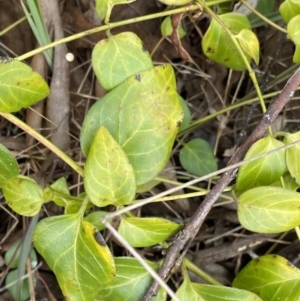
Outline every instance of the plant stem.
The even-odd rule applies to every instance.
[[[244,0],[240,0],[240,2],[250,10],[261,19],[268,24],[279,31],[280,31],[287,35],[287,30],[286,30],[270,20],[256,10],[250,5],[245,1]]]
[[[183,263],[187,269],[191,271],[198,276],[204,280],[208,283],[212,285],[224,286],[223,285],[223,284],[219,282],[212,277],[208,274],[202,270],[197,266],[191,262],[191,261],[186,258],[184,258]]]
[[[14,115],[8,113],[4,113],[0,112],[0,115],[23,130],[41,143],[45,146],[60,158],[72,168],[79,174],[83,177],[83,169],[73,160],[64,152],[57,147],[53,144],[47,139],[39,133],[33,129]]]

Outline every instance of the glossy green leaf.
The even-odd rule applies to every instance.
[[[161,25],[161,30],[162,36],[166,37],[171,35],[173,31],[172,23],[171,18],[171,17],[167,16],[163,21]],[[182,26],[180,25],[178,29],[178,34],[180,38],[183,38],[186,34],[186,33]]]
[[[241,224],[247,229],[254,232],[263,233],[275,233],[284,232],[292,229],[300,224],[300,193],[283,188],[277,187],[263,187],[257,187],[247,191],[240,196],[238,200],[238,217]]]
[[[164,241],[177,232],[182,228],[182,225],[177,224],[168,220],[161,218],[145,218],[130,217],[126,218],[122,218],[119,227],[118,231],[123,238],[133,247],[143,247],[152,246]]]
[[[113,281],[104,286],[101,290],[97,296],[97,300],[106,301],[140,301],[147,291],[153,279],[145,269],[135,258],[125,257],[115,258],[117,274]],[[152,262],[146,261],[150,266],[156,270],[157,270],[158,266]],[[166,299],[162,297],[153,299],[156,301],[163,301]]]
[[[109,133],[105,127],[101,126],[95,136],[88,154],[84,172],[84,184],[85,190],[91,201],[91,202],[100,207],[110,204],[127,204],[131,202],[135,196],[136,186],[134,172],[131,165],[128,160],[127,156],[119,145]]]
[[[24,301],[29,300],[30,294],[30,288],[28,279],[24,279],[20,288],[20,292],[18,294],[18,282],[19,278],[17,270],[13,270],[8,273],[5,280],[5,284],[7,287],[10,283],[15,282],[15,284],[11,286],[8,287],[8,291],[9,291],[13,298],[13,300]],[[32,279],[34,287],[35,287],[37,280],[34,274],[33,273],[32,278]]]
[[[208,142],[204,140],[196,138],[192,140],[185,144],[181,150],[179,156],[180,162],[183,168],[190,173],[195,175],[199,177],[206,175],[217,170],[217,162],[212,149]]]
[[[293,17],[289,22],[287,26],[287,28],[288,34],[290,38],[296,45],[300,45],[300,15],[296,15],[298,16]]]
[[[0,143],[0,187],[4,184],[6,180],[13,178],[17,176],[19,172],[19,167],[17,162],[15,158],[11,152],[4,146]]]
[[[179,95],[179,99],[183,110],[184,116],[184,117],[181,124],[179,128],[179,131],[183,131],[185,129],[190,125],[191,121],[191,112],[185,100],[180,96]]]
[[[190,280],[185,280],[179,288],[177,292],[176,291],[176,296],[182,301],[217,301],[262,301],[258,296],[252,293],[247,291],[223,286],[209,285],[195,283],[188,281]]]
[[[153,64],[149,53],[142,42],[137,35],[131,32],[124,32],[100,41],[95,47],[92,54],[92,66],[97,78],[105,90],[111,90],[123,82],[129,77],[143,71],[153,68]]]
[[[11,208],[17,213],[24,216],[32,216],[37,214],[40,210],[43,203],[43,191],[41,187],[33,180],[31,178],[19,175],[18,177],[10,179],[5,182],[2,187],[3,194],[7,204]]]
[[[288,170],[297,183],[300,185],[300,142],[290,147],[286,150],[286,162]],[[299,140],[300,140],[300,132],[298,132],[291,134],[292,133],[287,133],[285,139],[285,143],[287,144],[295,142]]]
[[[285,150],[280,150],[267,155],[262,158],[246,164],[241,167],[238,172],[236,185],[235,190],[239,194],[246,190],[250,189],[257,186],[261,186],[268,185],[279,179],[283,175],[286,170],[285,154]],[[265,153],[285,145],[283,143],[273,138],[268,136],[259,140],[253,144],[246,154],[245,159],[248,159]]]
[[[6,252],[4,258],[4,260],[5,264],[10,266],[10,268],[17,268],[18,266],[20,254],[21,246],[20,239],[17,239],[9,248]],[[31,264],[31,267],[34,268],[37,264],[38,262],[36,253],[34,249],[32,247],[30,250],[29,256]],[[11,262],[12,257],[14,257],[13,261]],[[16,252],[17,247],[18,249]]]
[[[182,120],[182,110],[176,90],[176,84],[173,68],[169,65],[152,68],[144,72],[140,73],[138,77],[133,76],[108,93],[99,101],[95,103],[89,111],[84,121],[81,133],[81,146],[84,154],[87,155],[91,146],[94,137],[100,126],[104,126],[123,149],[134,169],[137,184],[142,184],[147,182],[154,178],[166,165],[171,153],[172,148],[178,129],[178,125]]]
[[[246,70],[246,65],[242,58],[240,54],[224,29],[215,19],[212,19],[211,23],[202,40],[202,48],[205,55],[212,60],[225,66],[229,68],[237,71],[241,71]],[[227,13],[219,16],[219,17],[225,26],[229,28],[233,35],[239,34],[242,29],[251,29],[249,21],[246,16],[236,13]],[[249,63],[251,58],[247,53],[244,53]]]
[[[286,24],[287,23],[295,16],[299,14],[300,14],[300,1],[298,0],[286,0],[280,5],[279,10],[282,17]]]
[[[95,0],[95,9],[101,19],[107,18],[106,19],[108,22],[109,20],[109,19],[113,6],[120,4],[128,4],[133,2],[137,0]]]
[[[242,29],[238,35],[236,37],[238,40],[242,49],[255,61],[256,65],[260,64],[259,63],[259,53],[260,51],[259,46],[259,42],[257,37],[255,33],[248,29]]]
[[[266,301],[274,301],[281,300],[296,301],[300,301],[300,270],[291,264],[289,261],[282,257],[277,255],[266,255],[258,258],[254,259],[244,268],[242,270],[233,281],[233,286],[239,288],[248,290],[256,294]]]
[[[99,291],[101,286],[110,282],[114,277],[116,272],[113,258],[108,247],[97,242],[95,238],[95,228],[87,222],[83,221],[78,214],[59,216],[46,218],[39,222],[34,234],[34,245],[37,250],[43,257],[55,275],[61,289],[67,300],[77,301],[93,301]]]
[[[29,66],[17,60],[7,59],[0,57],[0,112],[15,112],[28,107],[32,105],[45,98],[49,93],[49,88],[47,84],[43,78],[37,73],[33,71]]]

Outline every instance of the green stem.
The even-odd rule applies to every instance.
[[[45,146],[60,158],[72,168],[79,174],[83,177],[83,169],[73,160],[64,152],[61,150],[47,139],[40,134],[18,118],[13,115],[8,113],[4,113],[0,112],[0,115],[23,130],[41,143]]]
[[[197,266],[192,263],[191,261],[184,257],[183,264],[187,269],[191,271],[198,276],[204,280],[208,283],[212,285],[224,286],[223,285],[223,284],[219,282],[212,277],[208,274],[202,270]]]
[[[157,13],[139,17],[120,21],[112,23],[98,27],[76,34],[67,37],[36,49],[22,55],[15,59],[23,60],[35,55],[36,54],[44,51],[55,46],[75,40],[101,31],[111,30],[110,29],[130,24],[144,21],[163,17],[179,13],[187,12],[192,11],[199,10],[199,5],[189,5],[191,6],[186,6],[171,10]],[[208,5],[210,6],[229,1],[227,0],[217,0],[215,1],[211,1]]]
[[[0,37],[8,32],[21,23],[26,20],[26,16],[23,17],[12,24],[4,29],[5,30],[0,31]]]

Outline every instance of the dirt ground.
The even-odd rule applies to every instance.
[[[112,34],[124,31],[134,31],[143,41],[157,63],[165,62],[171,63],[176,71],[178,92],[187,102],[192,114],[192,121],[197,120],[239,101],[253,97],[253,85],[247,73],[239,72],[231,72],[226,68],[205,58],[200,47],[201,38],[208,26],[210,20],[204,16],[197,17],[191,13],[184,18],[183,25],[187,33],[186,37],[182,40],[182,45],[193,59],[193,63],[182,60],[168,38],[161,42],[160,18],[113,29]],[[30,58],[25,61],[43,75],[50,83],[56,72],[65,81],[63,86],[51,86],[53,94],[50,98],[34,106],[34,111],[27,109],[16,114],[28,124],[41,132],[78,162],[83,162],[84,158],[81,152],[79,142],[80,129],[85,115],[90,106],[105,93],[96,80],[91,68],[91,53],[95,44],[106,36],[105,31],[85,37],[62,46],[62,53],[71,52],[75,57],[74,61],[65,63],[60,69],[49,70],[41,54]],[[300,247],[293,232],[282,235],[259,235],[242,229],[237,218],[235,203],[216,205],[208,216],[198,235],[192,244],[188,256],[195,263],[220,282],[230,284],[236,274],[255,254],[262,255],[272,248],[272,253],[283,255],[292,262],[298,257]],[[0,117],[0,142],[13,152],[17,159],[23,174],[31,176],[43,186],[52,182],[62,176],[66,177],[74,195],[83,190],[82,179],[70,168],[53,157],[47,149],[18,128]],[[251,106],[245,106],[217,117],[188,132],[181,137],[182,141],[188,141],[193,138],[201,138],[207,140],[215,151],[219,168],[224,167],[229,160],[234,148],[240,141],[240,132],[244,130],[243,140],[249,133],[261,115],[259,107],[255,108],[249,124],[243,128]],[[292,65],[293,45],[283,34],[266,25],[254,29],[260,41],[261,52],[260,64],[255,69],[260,84],[265,93],[281,90],[288,76],[275,80],[282,72]],[[62,32],[53,25],[53,15],[45,7],[43,13],[53,39],[62,35],[67,36],[91,29],[102,24],[89,0],[59,0],[59,12],[62,22]],[[2,197],[0,211],[0,282],[3,289],[5,276],[9,268],[4,264],[3,257],[13,242],[25,235],[30,219],[16,215],[7,206]],[[28,23],[24,21],[8,32],[0,36],[0,56],[16,57],[38,47]],[[141,211],[141,216],[159,216],[182,222],[188,219],[194,212],[202,198],[198,197],[185,200],[147,205]],[[155,0],[143,1],[139,0],[134,3],[115,7],[111,18],[112,22],[163,11],[167,7]],[[54,276],[44,261],[37,273],[36,300],[64,300]],[[20,3],[16,0],[1,0],[0,5],[0,32],[24,16]],[[299,131],[299,109],[296,96],[275,123],[276,130]],[[178,153],[180,146],[177,142],[170,162],[167,167],[169,180],[187,181],[193,177],[184,172],[179,162]],[[39,217],[52,216],[62,213],[62,209],[50,202],[44,209]],[[153,248],[148,248],[145,252],[150,260],[161,258],[161,254]],[[116,255],[126,255],[125,251],[112,240],[110,244]],[[162,183],[150,191],[155,194],[171,187],[169,183]],[[6,289],[0,291],[0,300],[12,300]],[[215,182],[214,181],[197,184],[203,188],[208,188]],[[64,132],[53,128],[53,124],[63,124]],[[201,281],[194,275],[190,275],[193,281]],[[245,246],[245,252],[238,251]],[[39,263],[44,260],[39,256]],[[139,198],[150,195],[146,193]],[[52,96],[54,104],[50,104]],[[180,281],[179,275],[175,280]],[[181,193],[191,191],[187,189]]]

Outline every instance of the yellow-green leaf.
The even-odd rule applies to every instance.
[[[161,25],[161,32],[164,37],[170,36],[172,34],[173,30],[172,24],[171,21],[171,17],[167,16],[163,21]],[[178,34],[180,38],[183,38],[186,34],[186,33],[183,27],[180,25],[178,30]]]
[[[39,74],[35,72],[27,65],[17,60],[7,59],[0,57],[0,112],[15,112],[28,107],[32,105],[45,98],[49,93],[49,88],[47,84],[43,78]]]
[[[300,14],[300,1],[298,0],[286,0],[280,5],[279,10],[283,20],[287,23],[295,16],[299,14]]]
[[[142,42],[137,35],[131,32],[124,32],[117,35],[109,37],[108,39],[102,40],[94,47],[92,54],[92,66],[97,78],[105,90],[111,90],[131,76],[135,74],[149,69],[153,67],[153,64],[149,53]]]
[[[280,150],[265,156],[252,162],[248,163],[244,165],[240,168],[237,176],[237,180],[235,189],[238,194],[243,192],[248,189],[258,186],[268,185],[276,181],[283,175],[286,170],[285,154],[285,150]],[[285,145],[282,142],[268,136],[259,140],[253,144],[246,154],[245,159],[248,159],[265,153],[274,150]]]
[[[101,126],[95,136],[88,154],[84,172],[84,186],[87,194],[92,202],[97,206],[102,207],[111,204],[126,204],[131,202],[135,195],[136,187],[134,171],[126,155],[120,146],[108,132],[105,127]]]
[[[258,258],[254,259],[249,263],[242,270],[233,281],[233,286],[242,289],[250,291],[256,294],[262,298],[262,300],[275,301],[279,300],[294,301],[300,301],[300,270],[291,264],[289,261],[282,257],[277,255],[266,255]]]
[[[95,103],[89,111],[84,121],[81,133],[81,146],[85,155],[87,155],[91,146],[94,137],[100,126],[104,126],[123,149],[134,169],[137,184],[142,184],[147,182],[154,178],[165,166],[169,158],[178,129],[183,117],[182,108],[176,90],[176,83],[173,68],[169,65],[155,67],[131,77],[104,96],[101,100]]]
[[[221,24],[220,24],[214,19],[212,19],[211,23],[202,40],[202,48],[205,55],[212,60],[234,70],[239,71],[246,70],[246,65],[236,47],[233,43]],[[237,35],[243,29],[251,29],[249,21],[246,16],[236,13],[227,13],[219,16],[220,19],[226,27],[230,30],[233,35]],[[251,58],[249,54],[245,54],[247,61],[250,62]]]
[[[217,301],[263,301],[258,296],[248,291],[229,287],[221,286],[200,284],[191,282],[188,280],[184,280],[184,281],[176,293],[176,296],[182,301]]]
[[[95,237],[95,228],[87,222],[83,221],[81,216],[77,214],[58,216],[46,218],[39,222],[34,234],[34,245],[37,250],[44,258],[51,269],[55,274],[56,278],[63,293],[67,300],[78,301],[93,301],[102,286],[112,281],[116,273],[114,261],[109,249],[106,245],[100,244]]]
[[[133,2],[137,0],[96,0],[95,3],[95,7],[96,11],[101,19],[106,19],[106,21],[110,21],[109,20],[113,6],[120,4],[127,4]]]
[[[164,241],[182,228],[182,225],[177,224],[168,220],[160,218],[145,218],[130,217],[126,218],[122,218],[119,227],[118,231],[125,239],[128,243],[134,247],[145,247],[154,245]]]
[[[31,178],[19,175],[18,177],[12,178],[8,180],[3,184],[2,188],[3,194],[7,204],[11,208],[17,213],[24,216],[32,216],[37,214],[40,210],[43,203],[43,191],[41,187]]]
[[[300,193],[292,191],[288,189],[277,187],[267,187],[263,186],[261,187],[257,187],[247,191],[240,196],[238,200],[238,217],[241,224],[247,229],[254,232],[263,233],[275,233],[284,232],[292,229],[299,225],[300,225]]]
[[[286,161],[287,167],[292,177],[294,178],[298,185],[300,185],[300,142],[290,147],[286,150]],[[300,132],[298,132],[291,134],[292,133],[287,133],[285,140],[286,144],[292,143],[298,141],[296,140],[300,140]]]
[[[296,15],[298,16],[293,17],[289,22],[287,26],[287,28],[288,34],[291,39],[296,45],[300,45],[300,15]]]
[[[17,162],[15,158],[11,152],[4,146],[0,143],[0,187],[9,179],[13,178],[17,176],[19,172],[19,167]]]
[[[255,33],[248,29],[242,29],[238,35],[236,37],[238,40],[240,44],[242,49],[255,61],[256,65],[260,64],[259,63],[259,42],[257,37]]]

